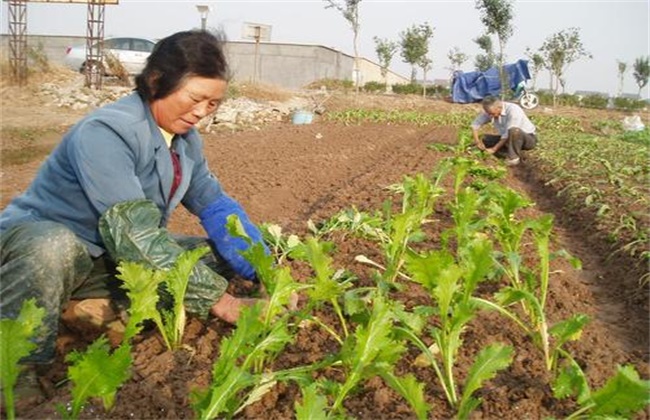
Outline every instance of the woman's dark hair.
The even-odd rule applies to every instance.
[[[173,34],[159,41],[148,58],[145,68],[135,79],[136,90],[144,100],[148,102],[166,97],[178,89],[187,76],[196,76],[226,80],[230,80],[230,72],[223,49],[225,37],[222,33],[217,35],[201,30],[192,30]]]

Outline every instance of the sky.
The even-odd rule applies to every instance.
[[[585,49],[593,58],[583,58],[569,65],[566,75],[566,92],[572,93],[578,90],[604,92],[615,95],[619,90],[618,60],[627,63],[623,87],[623,93],[638,93],[639,89],[632,74],[633,63],[637,58],[650,55],[650,0],[548,0],[544,1],[514,0],[512,25],[515,31],[505,46],[506,63],[525,58],[526,47],[537,51],[547,38],[560,31],[573,27],[577,28]],[[349,23],[337,9],[327,8],[324,0],[268,1],[205,1],[120,0],[118,5],[107,5],[105,9],[105,36],[131,36],[161,38],[178,31],[201,27],[201,17],[195,5],[207,5],[211,8],[206,21],[208,28],[222,28],[230,41],[242,40],[244,23],[271,25],[271,42],[324,45],[354,56],[353,33]],[[359,5],[360,30],[358,43],[359,55],[378,63],[374,36],[398,42],[402,33],[414,25],[428,23],[435,30],[429,45],[429,57],[434,64],[426,79],[448,79],[450,75],[448,53],[453,46],[471,57],[463,66],[462,71],[474,71],[474,57],[481,52],[472,40],[486,32],[473,0],[362,0]],[[82,4],[38,3],[29,1],[27,8],[27,33],[38,35],[85,35],[87,6]],[[411,66],[403,62],[398,51],[393,58],[390,69],[406,77],[410,76]],[[0,33],[8,34],[7,1],[1,1]],[[549,88],[548,71],[541,71],[537,78],[536,88]],[[649,85],[641,92],[644,99],[649,97]],[[423,77],[419,69],[418,78]]]

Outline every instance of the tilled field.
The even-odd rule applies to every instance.
[[[204,136],[207,159],[227,192],[240,201],[254,221],[276,223],[286,232],[306,236],[308,219],[318,224],[341,210],[354,206],[361,211],[380,210],[384,201],[394,196],[385,187],[402,181],[404,175],[429,174],[441,160],[453,153],[427,148],[432,142],[456,145],[456,129],[416,127],[412,125],[347,125],[319,121],[312,125],[294,126],[284,123],[236,133],[217,133]],[[532,158],[510,171],[502,182],[539,203],[525,212],[533,218],[544,212],[557,216],[551,246],[553,251],[563,248],[583,261],[583,269],[579,272],[562,259],[552,260],[547,317],[553,323],[579,312],[592,317],[580,340],[569,344],[568,348],[586,373],[593,389],[603,385],[619,365],[633,364],[645,379],[648,375],[648,317],[647,294],[638,284],[638,273],[629,273],[629,266],[615,258],[606,260],[577,214],[564,214],[553,193],[530,174],[536,172]],[[114,410],[105,414],[99,403],[86,407],[83,418],[179,419],[195,417],[188,402],[191,389],[209,386],[213,362],[218,358],[221,339],[231,333],[233,328],[217,320],[190,319],[184,340],[193,353],[183,350],[173,353],[167,351],[155,331],[145,332],[135,345],[133,376],[118,392]],[[456,366],[457,377],[464,378],[476,353],[488,343],[500,342],[515,347],[513,363],[485,384],[477,394],[483,401],[472,418],[563,418],[578,408],[572,401],[554,399],[541,352],[515,324],[491,312],[481,312],[465,331]],[[363,382],[343,403],[348,414],[357,418],[414,418],[410,405],[378,376]],[[322,330],[312,325],[299,329],[296,339],[275,360],[272,370],[313,363],[339,350],[338,343]],[[361,285],[372,285],[374,268],[355,261],[355,256],[362,254],[378,262],[382,259],[377,245],[352,235],[334,234],[329,238],[334,244],[334,266],[352,271]],[[299,386],[292,382],[278,384],[260,399],[235,416],[253,419],[294,419],[295,403],[303,399]],[[423,384],[430,418],[451,418],[454,414],[447,403],[433,368],[414,363],[420,352],[410,347],[395,368],[400,374],[411,373]],[[52,387],[50,399],[19,415],[25,418],[58,418],[54,405],[71,400],[69,386]],[[13,181],[3,187],[4,198],[25,188],[38,166],[35,162],[13,166],[11,174],[3,173]],[[451,218],[443,199],[436,208],[423,247],[435,248],[442,230],[450,226]],[[409,307],[432,302],[422,288],[412,282],[391,296]],[[169,228],[174,233],[203,234],[199,225],[192,216],[179,209]],[[309,268],[299,262],[289,261],[293,276],[298,282],[311,276]],[[62,356],[47,377],[54,385],[67,376]],[[79,336],[67,335],[60,342],[62,354],[84,342]],[[342,373],[332,368],[318,374],[339,381]],[[326,307],[319,316],[336,324],[335,314]],[[487,296],[495,291],[494,284],[481,291]]]

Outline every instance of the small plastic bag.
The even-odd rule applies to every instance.
[[[624,131],[640,131],[644,130],[645,126],[641,120],[640,116],[636,115],[631,116],[625,116],[622,123]]]

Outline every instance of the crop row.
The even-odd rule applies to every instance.
[[[648,235],[650,227],[650,164],[650,129],[634,132],[625,132],[620,121],[603,119],[589,122],[588,127],[578,118],[535,114],[530,117],[536,126],[540,137],[539,147],[530,155],[536,166],[537,176],[576,208],[587,208],[595,214],[597,226],[614,248],[614,252],[623,252],[637,259],[640,265],[647,265],[650,261],[650,239]],[[410,123],[422,126],[453,127],[463,130],[468,128],[475,115],[467,112],[439,114],[419,111],[395,111],[353,109],[329,114],[327,119],[345,124],[378,123]]]

